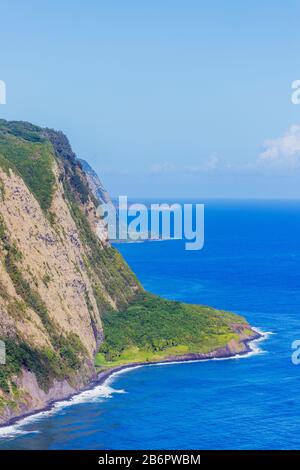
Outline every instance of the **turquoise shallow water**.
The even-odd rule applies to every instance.
[[[206,241],[204,250],[197,252],[186,252],[181,241],[158,242],[117,246],[148,289],[171,299],[207,304],[241,313],[247,317],[252,325],[274,334],[258,346],[264,351],[246,358],[217,361],[151,366],[136,368],[113,377],[104,385],[65,403],[57,405],[55,409],[24,421],[19,425],[0,431],[0,448],[33,449],[161,449],[165,448],[200,449],[247,449],[300,448],[300,366],[294,366],[291,361],[291,342],[300,338],[300,208],[297,202],[274,202],[270,203],[248,202],[208,202],[206,208]]]

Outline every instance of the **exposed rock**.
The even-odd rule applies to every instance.
[[[94,375],[94,356],[103,338],[101,314],[108,305],[116,309],[119,302],[125,304],[140,286],[125,263],[118,258],[118,266],[110,266],[104,259],[114,259],[115,253],[108,243],[106,229],[100,225],[96,213],[96,203],[87,182],[87,178],[70,147],[68,140],[62,133],[50,130],[44,131],[27,123],[9,123],[0,119],[0,180],[1,184],[0,219],[0,340],[13,340],[8,349],[8,364],[0,368],[0,424],[12,417],[44,407],[51,401],[68,396],[88,383]],[[110,277],[115,285],[114,290],[110,286]],[[27,368],[22,367],[24,354]],[[37,359],[30,361],[30,353]],[[46,386],[42,386],[43,372]],[[38,368],[38,373],[33,371],[34,367]],[[41,168],[37,167],[42,158]],[[22,159],[27,159],[24,167]]]

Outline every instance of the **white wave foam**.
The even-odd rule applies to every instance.
[[[122,389],[115,389],[111,387],[111,385],[115,378],[120,375],[136,368],[142,367],[141,365],[137,365],[120,370],[112,373],[102,384],[98,385],[91,389],[86,390],[75,395],[69,399],[55,402],[50,409],[43,411],[21,418],[15,424],[3,427],[0,427],[0,438],[9,438],[26,434],[37,433],[40,431],[22,429],[27,425],[56,414],[60,410],[71,406],[89,402],[99,402],[105,399],[112,398],[113,394],[122,394],[127,392]]]
[[[17,425],[12,425],[1,428],[0,429],[0,440],[1,442],[1,438],[6,438],[4,439],[15,437],[18,435],[28,434],[28,432],[23,430],[19,429]],[[33,431],[33,433],[38,433],[38,431]]]
[[[33,414],[22,418],[14,424],[0,428],[0,438],[10,438],[19,435],[37,433],[40,431],[34,430],[30,430],[24,429],[24,427],[35,422],[53,415],[62,409],[83,403],[100,401],[104,399],[112,398],[112,394],[117,394],[126,393],[125,390],[120,390],[110,387],[109,383],[109,379],[113,378],[113,374],[102,384],[94,387],[94,388],[86,390],[74,396],[69,399],[56,402],[52,405],[50,409]]]
[[[276,333],[270,332],[265,332],[256,327],[251,327],[254,331],[261,335],[261,337],[251,341],[249,344],[251,351],[245,354],[237,354],[233,356],[227,357],[219,357],[203,359],[187,360],[177,361],[154,363],[156,364],[149,364],[149,366],[165,366],[177,364],[196,363],[200,362],[217,361],[221,361],[238,359],[242,359],[257,355],[264,354],[267,352],[256,345],[269,338],[269,336]]]
[[[118,376],[131,371],[132,370],[144,367],[144,365],[140,364],[136,365],[132,365],[119,370],[114,372],[109,376],[108,376],[103,385],[105,384],[107,385],[111,385],[111,384],[114,380]],[[123,393],[127,393],[125,392],[123,391]],[[147,365],[146,363],[145,365]]]
[[[83,403],[101,401],[104,399],[112,398],[113,394],[119,394],[126,393],[126,391],[121,389],[120,390],[112,388],[111,385],[117,377],[132,370],[147,366],[165,366],[177,364],[185,364],[188,362],[205,362],[213,360],[218,361],[238,359],[246,358],[254,355],[265,354],[264,350],[257,346],[260,343],[265,340],[271,335],[276,333],[270,332],[264,332],[257,328],[252,327],[252,329],[261,335],[261,337],[250,342],[249,345],[251,349],[248,354],[240,355],[238,354],[234,356],[225,358],[217,358],[199,359],[188,361],[182,361],[162,362],[153,364],[137,365],[133,365],[114,372],[109,376],[105,380],[101,385],[98,385],[91,389],[86,390],[66,400],[55,402],[49,410],[42,411],[26,417],[22,418],[14,424],[12,425],[0,428],[0,438],[9,438],[24,434],[37,433],[40,431],[34,430],[28,430],[22,428],[27,425],[39,420],[53,415],[60,410],[74,405]]]

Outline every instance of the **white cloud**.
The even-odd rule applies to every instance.
[[[168,162],[164,162],[162,163],[156,164],[152,166],[150,170],[150,174],[154,174],[152,175],[159,174],[163,174],[173,172],[177,170],[177,168],[173,165]]]
[[[273,175],[287,175],[300,169],[300,125],[293,124],[281,137],[265,140],[262,146],[263,149],[257,158],[251,161],[241,162],[230,162],[214,154],[194,165],[174,165],[169,162],[164,162],[153,166],[150,171],[150,174],[155,175],[175,173],[185,174],[218,173],[252,174]]]
[[[257,165],[266,169],[268,168],[276,170],[295,170],[300,168],[300,125],[292,125],[285,133],[283,136],[275,139],[266,140],[263,145],[264,149],[261,153],[257,161]]]
[[[187,168],[187,172],[192,173],[197,173],[215,171],[219,169],[224,169],[225,166],[226,168],[226,162],[225,162],[220,158],[214,154],[211,154],[206,160],[202,161],[199,165]]]
[[[172,164],[168,162],[165,162],[153,165],[150,170],[150,174],[157,174],[155,175],[164,174],[175,173],[186,174],[190,174],[188,173],[194,174],[206,172],[213,172],[219,169],[224,169],[227,163],[221,159],[213,154],[206,159],[201,161],[199,164],[191,166],[177,166]]]

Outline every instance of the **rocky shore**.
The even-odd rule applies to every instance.
[[[122,370],[143,366],[167,363],[186,362],[214,359],[221,359],[232,358],[247,355],[253,350],[251,343],[258,340],[263,340],[265,335],[252,327],[253,334],[245,338],[241,338],[240,341],[231,340],[226,346],[207,353],[193,353],[177,356],[169,356],[159,361],[147,362],[133,362],[110,368],[93,375],[92,379],[84,386],[82,379],[72,388],[66,381],[60,382],[55,382],[48,393],[37,394],[39,400],[35,403],[30,403],[24,408],[24,412],[15,416],[11,413],[0,416],[0,428],[12,425],[26,417],[44,411],[50,410],[55,403],[62,400],[67,400],[82,392],[93,388],[102,384],[113,374]],[[24,371],[24,380],[32,382],[32,386],[38,389],[35,377],[29,372]]]
[[[207,353],[191,353],[183,355],[169,356],[164,359],[158,361],[138,362],[133,362],[107,369],[99,373],[97,379],[97,385],[104,383],[106,379],[114,373],[129,368],[151,365],[168,363],[200,361],[203,360],[232,358],[247,355],[252,351],[251,345],[252,341],[263,340],[265,335],[252,327],[253,334],[247,338],[241,339],[239,343],[233,340],[229,342],[227,346]]]

